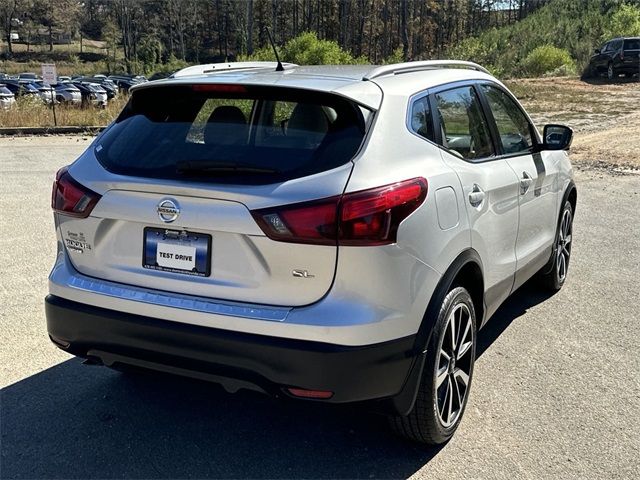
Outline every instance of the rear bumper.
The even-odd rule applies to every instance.
[[[107,365],[124,363],[213,381],[232,391],[242,388],[252,389],[275,395],[288,395],[284,387],[295,387],[310,390],[332,391],[333,395],[327,402],[340,403],[399,397],[407,383],[417,359],[414,352],[414,336],[367,346],[345,346],[243,333],[186,324],[120,312],[92,306],[49,295],[45,300],[48,334],[57,346],[77,356],[98,358]]]

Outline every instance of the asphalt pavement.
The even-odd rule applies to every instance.
[[[352,408],[277,401],[248,391],[230,395],[215,385],[167,376],[130,376],[101,367],[87,366],[52,346],[46,335],[43,302],[56,247],[50,204],[51,183],[56,170],[74,159],[88,145],[89,137],[42,137],[38,138],[0,138],[0,384],[1,478],[355,478],[504,479],[639,478],[640,466],[640,174],[612,175],[603,171],[577,171],[578,204],[569,277],[563,290],[550,297],[527,284],[507,302],[479,335],[479,353],[470,400],[462,425],[453,440],[441,449],[418,447],[391,436],[380,417]]]

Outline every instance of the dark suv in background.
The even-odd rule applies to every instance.
[[[619,38],[613,39],[604,44],[601,48],[595,50],[595,54],[591,58],[586,73],[588,77],[596,77],[605,74],[610,81],[622,74],[629,77],[640,73],[640,37],[629,37],[627,38]]]

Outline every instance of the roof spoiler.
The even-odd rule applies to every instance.
[[[221,63],[198,65],[185,68],[174,73],[168,78],[178,78],[190,76],[236,71],[259,69],[268,69],[275,70],[278,64],[277,62],[229,62],[225,63]],[[285,70],[293,68],[297,66],[296,64],[288,63],[284,63],[283,66]]]
[[[417,61],[386,65],[377,67],[371,70],[364,75],[363,80],[370,80],[383,76],[437,69],[460,68],[474,70],[487,74],[491,74],[488,70],[481,66],[475,63],[467,61],[451,60],[427,60],[425,61]]]

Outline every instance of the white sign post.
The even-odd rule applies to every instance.
[[[57,121],[55,107],[55,91],[53,85],[57,83],[57,73],[55,64],[42,64],[41,67],[42,73],[42,77],[44,82],[49,84],[51,88],[51,103],[53,111],[54,121],[54,126],[57,126]]]
[[[41,65],[43,81],[51,85],[57,83],[57,75],[56,68],[55,64],[43,64]]]

